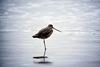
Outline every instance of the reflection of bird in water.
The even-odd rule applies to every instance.
[[[38,38],[43,39],[43,41],[45,49],[46,51],[46,47],[45,40],[46,39],[51,36],[52,32],[53,34],[53,29],[55,29],[57,31],[62,32],[60,31],[55,28],[54,28],[52,24],[50,24],[45,28],[41,29],[38,33],[32,36],[34,38]]]
[[[41,59],[37,61],[35,59],[34,61],[35,63],[42,64],[51,64],[52,62],[46,60],[46,58],[48,58],[46,55],[45,57],[46,51],[45,49],[43,56],[42,56],[32,57],[36,59]]]

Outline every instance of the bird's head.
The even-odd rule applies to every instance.
[[[47,26],[57,31],[61,32],[61,31],[55,28],[54,28],[52,24],[50,24]]]
[[[50,24],[47,26],[53,28],[53,26],[54,25]]]

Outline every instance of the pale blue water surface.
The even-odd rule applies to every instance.
[[[0,0],[0,67],[100,67],[100,1],[98,0]],[[46,40],[47,50],[45,55],[49,57],[46,59],[45,60],[49,62],[51,63],[40,64],[42,63],[34,63],[37,62],[42,61],[42,59],[35,59],[32,57],[43,55],[44,49],[43,43],[41,39],[34,39],[33,40],[32,35],[36,33],[42,28],[46,26],[50,23],[54,25],[54,27],[62,31],[63,32],[59,32],[55,31],[54,32],[51,37]]]

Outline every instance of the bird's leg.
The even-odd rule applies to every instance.
[[[46,59],[45,53],[46,55],[46,50],[44,50],[44,55],[42,56],[44,56],[43,60],[45,63],[45,57]]]
[[[44,46],[45,48],[45,52],[46,50],[46,48],[45,39],[43,39]]]

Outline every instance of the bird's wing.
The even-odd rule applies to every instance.
[[[48,32],[49,32],[48,29],[49,28],[44,28],[40,30],[39,33],[44,34]]]
[[[44,28],[42,29],[38,32],[38,35],[47,35],[52,31],[47,28]]]

